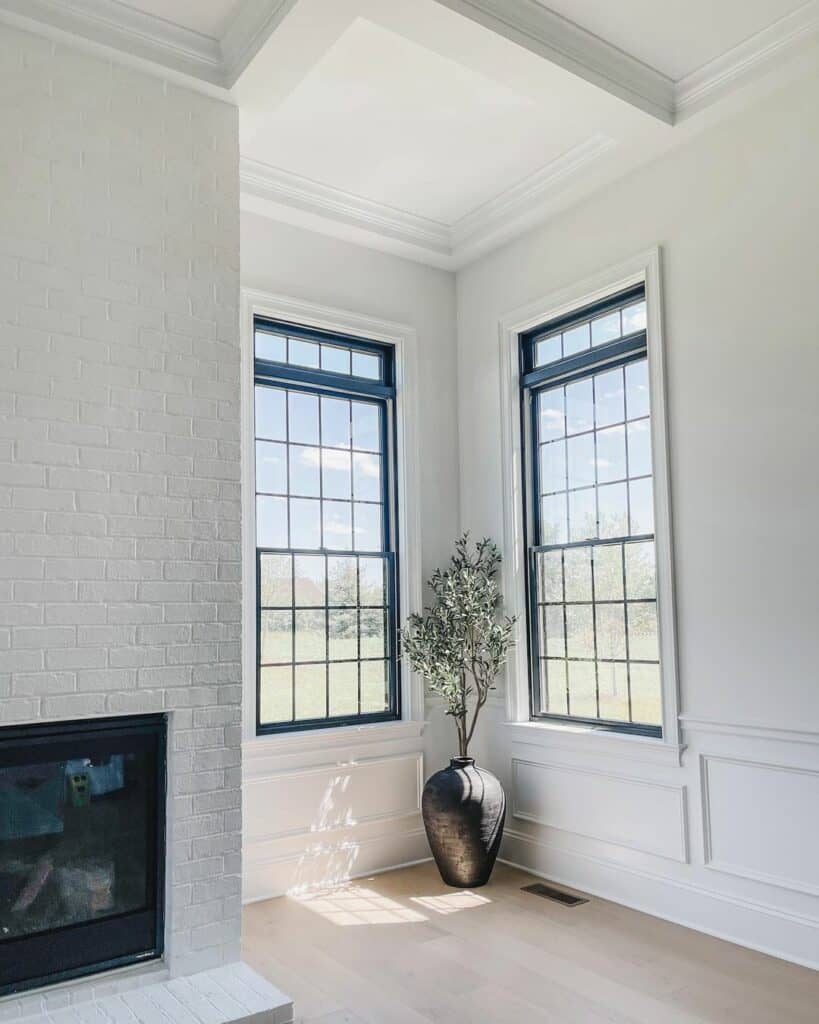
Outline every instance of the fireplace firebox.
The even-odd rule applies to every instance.
[[[164,715],[157,715],[4,728],[0,732],[0,994],[11,993],[157,957],[162,955],[164,920],[165,806],[167,722]]]

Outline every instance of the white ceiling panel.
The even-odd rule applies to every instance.
[[[118,0],[125,6],[213,38],[220,39],[242,5],[243,0]]]
[[[564,17],[674,80],[678,80],[735,47],[804,5],[806,0],[659,0],[621,0],[605,2],[598,0],[535,0],[541,5]]]

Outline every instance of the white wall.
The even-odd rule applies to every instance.
[[[190,972],[237,957],[240,926],[240,573],[238,261],[238,134],[236,109],[163,81],[35,36],[0,26],[0,511],[0,724],[152,712],[168,712],[170,814],[166,961],[173,973]],[[37,996],[0,1001],[0,1020],[41,1004]],[[61,1006],[70,998],[64,990],[54,997]]]
[[[626,740],[601,746],[539,731],[530,743],[502,724],[505,708],[496,702],[484,743],[510,790],[512,809],[503,855],[564,881],[781,955],[819,966],[819,692],[815,635],[819,602],[819,547],[813,541],[819,507],[817,380],[819,376],[819,117],[819,78],[815,71],[551,221],[457,274],[462,526],[501,537],[502,527],[498,322],[516,308],[582,280],[658,244],[662,245],[667,385],[682,707],[687,747],[680,766],[667,759],[635,760]]]
[[[419,812],[421,787],[425,778],[448,757],[452,746],[447,723],[435,714],[422,737],[415,726],[392,731],[399,738],[362,741],[354,732],[328,741],[328,733],[250,739],[245,744],[245,873],[244,898],[263,898],[292,888],[364,873],[429,856]],[[243,212],[241,242],[243,287],[408,325],[416,330],[419,405],[418,440],[419,486],[421,551],[409,554],[420,563],[425,580],[437,564],[447,558],[458,527],[458,463],[455,355],[455,292],[453,275]]]

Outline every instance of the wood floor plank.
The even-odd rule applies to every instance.
[[[467,893],[444,886],[431,863],[391,872],[321,892],[294,895],[251,905],[245,909],[244,950],[248,963],[295,999],[298,1024],[600,1024],[816,1024],[819,1019],[819,974],[597,898],[573,909],[520,891],[535,879],[520,870],[499,864],[489,886]]]

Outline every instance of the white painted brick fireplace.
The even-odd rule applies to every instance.
[[[0,27],[0,479],[0,725],[158,712],[169,714],[169,806],[165,965],[142,976],[139,970],[102,978],[96,994],[163,977],[189,975],[238,960],[240,933],[241,798],[239,338],[238,136],[236,108],[125,66],[8,27]],[[0,1021],[84,1001],[96,992],[93,980],[0,1001]]]

